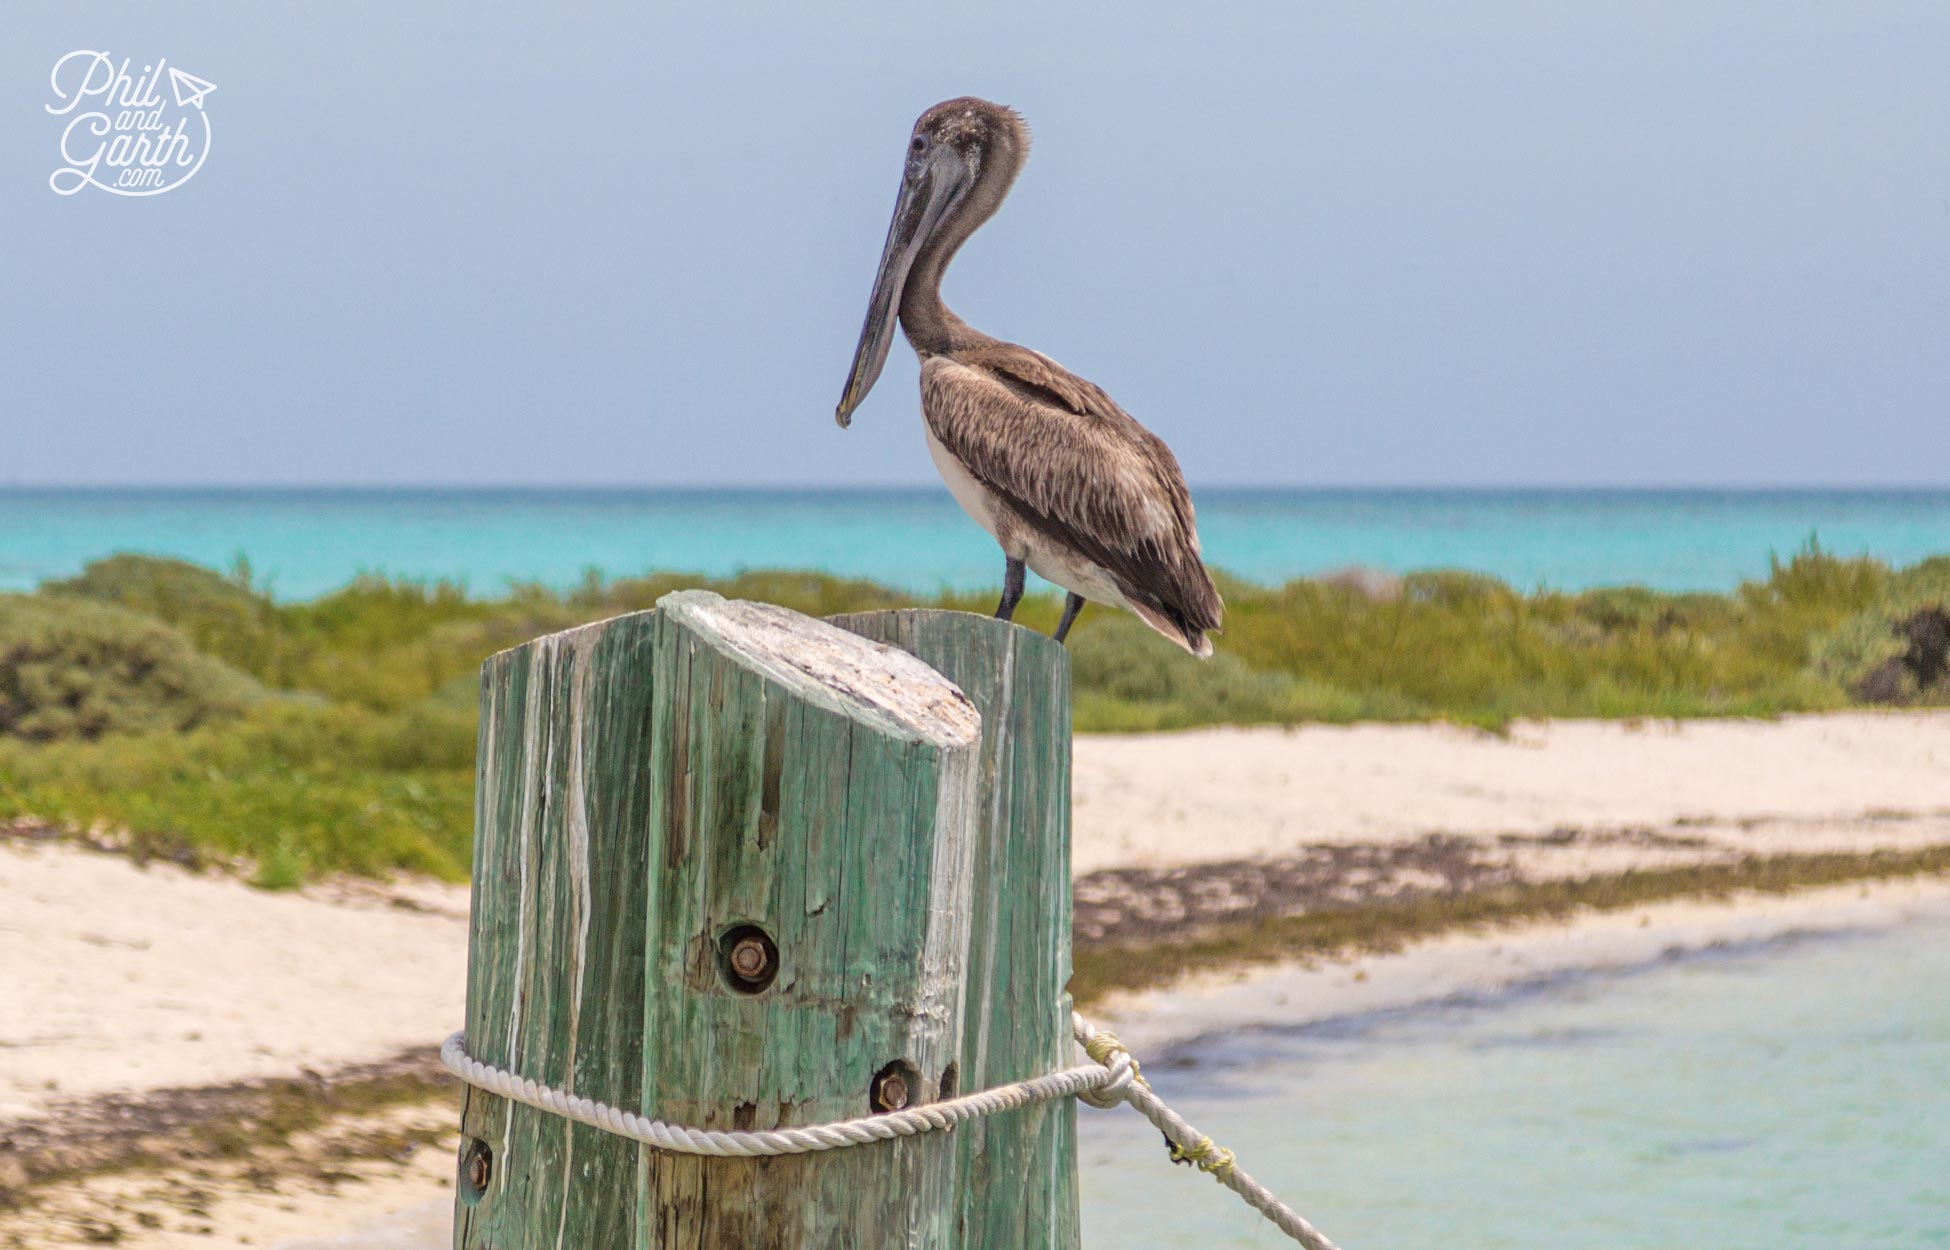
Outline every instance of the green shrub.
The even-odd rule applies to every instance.
[[[180,633],[160,621],[115,607],[76,599],[0,594],[0,734],[33,740],[94,739],[106,734],[185,730],[237,714],[262,696],[256,683],[221,662],[197,652]]]
[[[1072,668],[1078,726],[1099,731],[1144,731],[1218,724],[1291,723],[1301,721],[1349,721],[1376,714],[1359,696],[1323,683],[1305,681],[1286,673],[1255,670],[1224,650],[1201,662],[1130,617],[1097,609],[1102,615],[1072,637]]]
[[[1450,607],[1480,605],[1510,599],[1515,593],[1507,584],[1490,575],[1459,569],[1437,569],[1412,572],[1402,578],[1402,597],[1410,602],[1433,604]]]
[[[378,876],[400,870],[464,879],[470,857],[474,737],[472,716],[434,708],[387,716],[362,709],[266,703],[239,720],[186,733],[161,733],[39,745],[0,741],[0,818],[26,816],[82,827],[105,825],[125,832],[134,845],[178,848],[198,859],[245,862],[261,885],[291,885],[333,871]]]
[[[264,680],[276,680],[279,631],[275,604],[250,586],[248,570],[242,566],[233,578],[177,559],[122,553],[89,563],[77,577],[44,584],[43,593],[111,604],[164,621],[182,632],[200,650]]]
[[[1770,576],[1753,588],[1778,604],[1825,609],[1838,605],[1865,606],[1881,592],[1892,576],[1884,562],[1870,558],[1840,558],[1824,551],[1812,535],[1807,545],[1785,564],[1776,556],[1770,556]]]
[[[1950,557],[1935,557],[1890,576],[1874,605],[1849,619],[1820,642],[1815,653],[1814,670],[1863,701],[1884,704],[1942,703],[1950,700]]]

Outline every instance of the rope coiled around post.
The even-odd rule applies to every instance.
[[[658,1149],[716,1157],[749,1157],[812,1153],[945,1130],[959,1123],[1064,1097],[1076,1097],[1102,1110],[1127,1101],[1170,1141],[1173,1160],[1192,1163],[1230,1189],[1292,1239],[1310,1250],[1339,1250],[1332,1242],[1235,1164],[1234,1155],[1194,1128],[1161,1100],[1141,1074],[1137,1060],[1110,1031],[1096,1029],[1073,1012],[1073,1033],[1093,1063],[926,1105],[820,1125],[770,1130],[725,1131],[691,1128],[661,1121],[547,1086],[477,1060],[466,1052],[464,1031],[453,1034],[441,1045],[441,1060],[448,1070],[470,1087]]]

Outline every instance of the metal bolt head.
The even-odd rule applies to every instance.
[[[465,1138],[465,1145],[460,1164],[460,1195],[465,1205],[473,1206],[481,1202],[492,1179],[492,1151],[487,1143],[477,1138]]]
[[[875,1111],[880,1112],[900,1111],[907,1106],[910,1098],[910,1088],[906,1072],[898,1065],[891,1066],[877,1075],[870,1090],[870,1101]]]
[[[722,934],[718,940],[719,972],[731,989],[744,994],[760,994],[771,985],[779,973],[781,962],[777,945],[764,929],[754,924],[741,924]]]
[[[748,981],[762,980],[770,968],[770,957],[763,942],[757,938],[748,936],[735,943],[731,952],[730,961],[735,974]]]

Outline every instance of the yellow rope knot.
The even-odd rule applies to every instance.
[[[1123,1101],[1129,1088],[1134,1085],[1148,1086],[1139,1072],[1136,1059],[1111,1032],[1080,1028],[1077,1033],[1078,1039],[1091,1059],[1112,1072],[1112,1079],[1099,1089],[1079,1092],[1078,1097],[1089,1105],[1101,1109],[1108,1109]]]
[[[1215,1144],[1210,1137],[1202,1136],[1191,1147],[1181,1147],[1177,1142],[1169,1142],[1171,1159],[1175,1163],[1189,1163],[1223,1181],[1232,1173],[1235,1161],[1234,1153]]]
[[[1129,1058],[1131,1071],[1135,1080],[1138,1074],[1138,1062],[1116,1036],[1108,1030],[1098,1030],[1084,1040],[1084,1049],[1092,1060],[1107,1067],[1112,1065],[1113,1058],[1121,1054]]]

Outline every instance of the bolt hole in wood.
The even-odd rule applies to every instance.
[[[939,1084],[939,1100],[946,1101],[953,1099],[958,1095],[958,1064],[952,1061],[944,1067]]]
[[[469,1206],[477,1205],[483,1197],[492,1179],[492,1150],[486,1142],[472,1137],[465,1139],[460,1159],[458,1185],[463,1203]]]
[[[918,1101],[919,1077],[917,1069],[905,1060],[894,1060],[882,1067],[875,1075],[870,1085],[870,1104],[875,1114],[902,1110],[914,1101]]]
[[[768,988],[776,978],[780,964],[778,948],[771,937],[759,926],[747,924],[733,927],[723,934],[719,943],[721,972],[727,984],[735,991],[747,994],[757,994]]]

